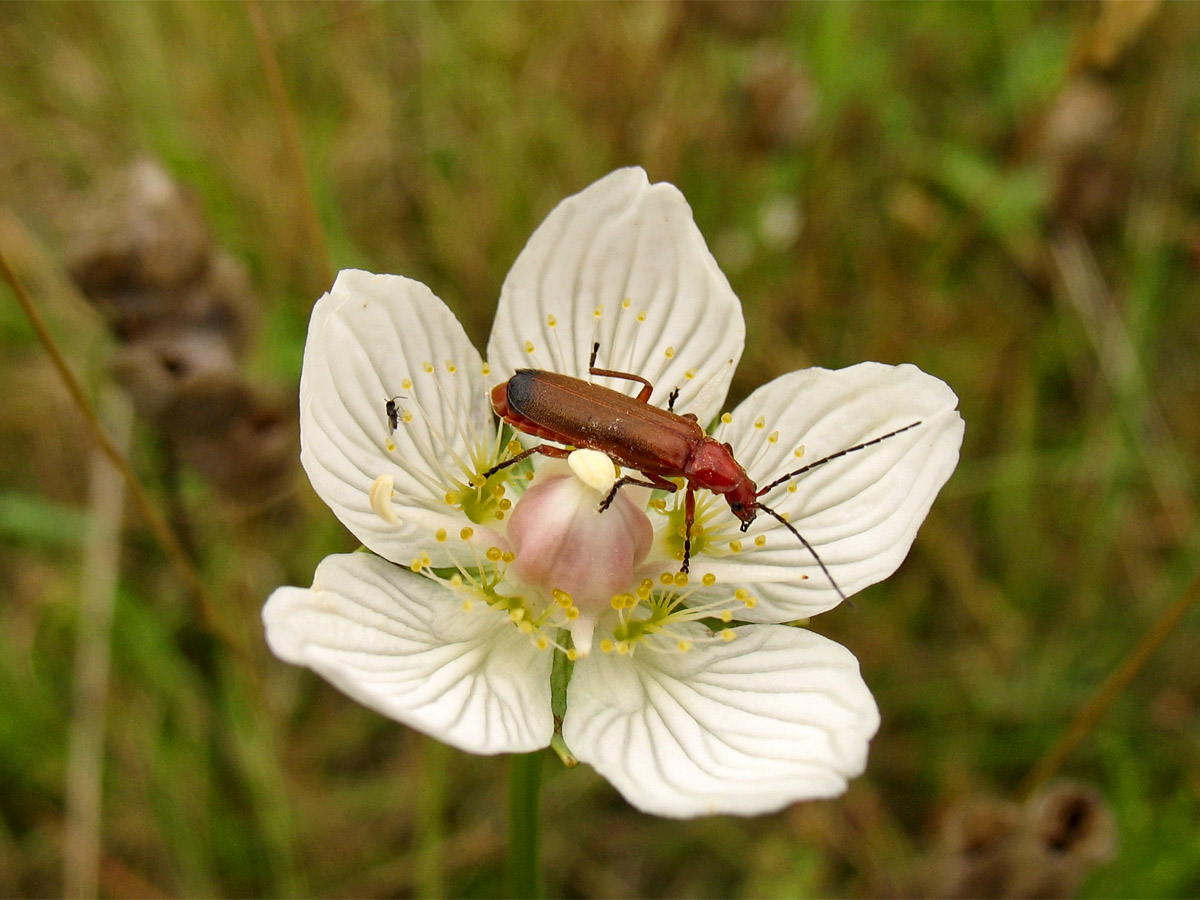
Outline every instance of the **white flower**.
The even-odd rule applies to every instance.
[[[867,363],[837,371],[811,369],[779,377],[718,420],[714,431],[760,486],[803,465],[917,422],[921,425],[815,468],[759,498],[803,534],[829,572],[777,519],[761,514],[744,534],[723,498],[698,490],[690,575],[680,575],[684,496],[627,485],[603,513],[598,508],[617,474],[599,454],[578,450],[566,464],[540,456],[480,478],[517,449],[491,412],[488,390],[525,367],[585,378],[595,342],[599,367],[644,376],[654,387],[649,403],[665,408],[677,388],[674,410],[712,422],[720,410],[745,338],[739,303],[709,252],[680,193],[671,184],[650,185],[641,169],[623,169],[561,203],[531,238],[504,283],[485,365],[450,312],[423,285],[402,277],[344,271],[313,311],[301,382],[302,461],[318,494],[371,552],[329,557],[319,566],[312,589],[280,588],[263,609],[269,644],[282,659],[311,668],[364,704],[452,745],[476,753],[526,752],[547,746],[555,733],[550,676],[554,657],[573,661],[560,732],[575,756],[599,770],[638,809],[665,816],[765,813],[802,799],[837,795],[862,769],[880,718],[852,654],[836,643],[788,623],[833,607],[846,595],[889,576],[904,558],[936,494],[956,464],[963,426],[950,388],[913,367]],[[598,376],[590,380],[633,394],[631,381]],[[516,434],[527,447],[542,439]]]

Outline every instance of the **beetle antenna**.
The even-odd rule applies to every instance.
[[[848,454],[880,443],[920,425],[922,421],[918,421],[871,440],[842,450],[806,465],[776,479],[765,486],[757,490],[756,496],[763,496],[771,490],[795,477]],[[767,510],[760,503],[759,508]]]
[[[841,589],[824,563],[813,547],[783,516],[772,509],[760,503],[756,508],[767,513],[786,527],[792,534],[796,536],[813,557],[843,602],[848,601],[847,597]]]

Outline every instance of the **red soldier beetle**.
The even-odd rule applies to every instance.
[[[693,413],[677,414],[672,410],[680,390],[670,392],[667,410],[648,404],[654,386],[642,376],[595,367],[599,344],[595,343],[589,363],[588,374],[630,380],[642,386],[636,397],[573,377],[544,370],[519,369],[506,381],[491,389],[491,401],[496,415],[521,432],[555,442],[531,447],[481,473],[485,478],[534,454],[564,459],[570,452],[566,446],[596,450],[643,477],[625,475],[618,479],[600,504],[601,512],[609,507],[621,487],[630,484],[675,493],[679,487],[670,478],[686,479],[684,551],[681,572],[689,571],[692,526],[695,518],[695,492],[702,488],[724,497],[744,533],[762,511],[776,519],[807,549],[842,599],[847,599],[814,548],[783,516],[758,499],[779,485],[824,464],[879,443],[921,425],[919,421],[832,454],[789,472],[759,489],[735,457],[732,446],[706,434]]]

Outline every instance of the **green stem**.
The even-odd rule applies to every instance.
[[[512,898],[542,898],[540,854],[540,792],[542,751],[510,757],[509,782],[509,840],[506,882],[508,896]]]
[[[443,858],[444,835],[443,830],[445,789],[448,749],[443,743],[431,738],[425,738],[421,752],[421,779],[417,788],[416,856],[417,860],[416,895],[424,900],[433,900],[447,896],[445,888]]]

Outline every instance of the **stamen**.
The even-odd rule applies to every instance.
[[[369,502],[372,509],[379,517],[389,524],[396,525],[402,524],[402,520],[395,514],[391,501],[393,495],[394,477],[390,475],[381,475],[375,479],[369,491]]]

